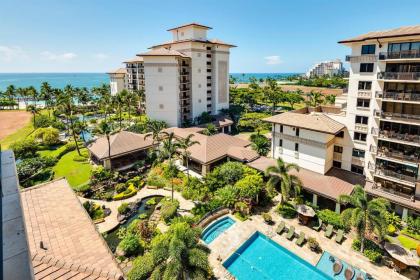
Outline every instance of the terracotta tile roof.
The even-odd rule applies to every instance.
[[[28,235],[28,239],[34,271],[35,279],[68,279],[72,277],[76,279],[123,279],[123,274],[104,240],[98,232],[87,213],[65,179],[60,179],[23,190],[21,196]],[[44,249],[40,248],[41,240]]]
[[[148,48],[151,49],[158,47],[167,46],[169,45],[182,43],[189,42],[195,42],[209,44],[220,45],[224,45],[230,47],[236,47],[236,45],[230,44],[217,39],[202,40],[196,39],[184,39],[186,40],[169,41],[156,45],[155,45]]]
[[[269,117],[264,119],[264,121],[296,127],[331,134],[335,134],[342,130],[342,129],[346,127],[342,124],[321,113],[314,113],[304,114],[291,112],[287,112]]]
[[[110,136],[111,158],[121,155],[134,152],[139,150],[143,150],[152,147],[153,143],[152,138],[144,139],[145,134],[139,134],[131,132],[126,131],[122,131],[117,133]],[[87,146],[91,153],[93,153],[97,158],[101,160],[109,157],[108,150],[108,142],[106,136],[104,136],[99,138],[95,141]]]
[[[343,40],[338,42],[338,43],[342,43],[359,42],[371,39],[389,38],[396,37],[409,36],[416,35],[420,35],[420,25],[416,25],[414,26],[406,26],[388,30],[380,31],[375,31],[364,34],[348,39]]]
[[[169,29],[166,31],[170,31],[186,27],[190,26],[194,26],[206,29],[212,29],[211,27],[207,26],[194,22],[190,23],[179,26]]]
[[[258,158],[259,156],[259,154],[255,151],[248,147],[246,148],[235,146],[228,148],[227,153],[228,156],[234,158],[243,162],[249,162],[254,160]]]
[[[174,50],[170,50],[162,47],[163,48],[156,48],[144,53],[138,54],[138,56],[181,56],[179,57],[189,58],[189,56],[178,51]]]
[[[299,172],[293,171],[290,173],[299,177],[303,184],[303,188],[310,192],[335,200],[342,194],[350,195],[351,194],[356,184],[363,186],[365,182],[364,176],[359,175],[342,169],[334,168],[330,169],[325,175],[302,168],[301,167]],[[276,160],[271,158],[261,157],[256,160],[246,164],[251,167],[263,172],[270,166],[276,165]]]
[[[193,134],[192,140],[197,141],[201,144],[192,145],[188,150],[191,158],[200,162],[203,164],[206,164],[218,159],[228,156],[228,150],[233,147],[237,147],[242,148],[249,146],[251,142],[223,133],[219,133],[215,135],[209,136],[204,135],[199,133],[193,132],[189,129],[179,128],[170,128],[165,130],[169,133],[174,132],[175,136],[179,138],[186,138],[189,134]],[[239,158],[243,155],[232,150]],[[251,153],[246,153],[246,155],[252,157]]]
[[[218,128],[233,125],[234,122],[228,117],[220,115],[216,115],[218,116],[215,116],[215,120],[211,122],[214,125]],[[208,123],[204,124],[198,126],[200,127],[205,128],[208,126]]]
[[[118,68],[118,69],[111,71],[110,71],[106,74],[126,74],[127,72],[128,71],[124,68]]]
[[[137,63],[142,62],[145,60],[141,57],[137,56],[136,57],[129,59],[123,62],[124,63]]]

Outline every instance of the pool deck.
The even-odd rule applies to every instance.
[[[231,216],[236,222],[211,243],[208,246],[211,251],[209,258],[210,264],[212,265],[215,276],[220,279],[232,279],[230,273],[222,266],[223,262],[247,240],[255,231],[259,231],[267,236],[291,252],[315,266],[323,254],[317,254],[311,251],[305,243],[301,248],[295,244],[296,238],[290,241],[285,238],[286,234],[278,235],[275,231],[280,221],[284,220],[288,228],[293,225],[296,233],[304,232],[306,237],[315,237],[323,250],[328,252],[338,258],[370,274],[377,280],[388,279],[392,280],[403,279],[409,279],[387,267],[374,265],[365,257],[351,248],[352,238],[346,235],[347,239],[340,245],[335,242],[335,235],[330,239],[324,237],[324,231],[317,232],[308,227],[300,225],[297,219],[284,219],[272,210],[271,214],[275,223],[274,225],[267,225],[260,215],[252,216],[244,222],[238,221],[235,217]],[[217,261],[219,257],[223,261]]]

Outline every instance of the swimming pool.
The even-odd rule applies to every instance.
[[[234,220],[229,217],[225,217],[216,221],[211,224],[203,231],[201,239],[207,244],[209,244],[214,240],[222,233],[232,226],[235,222]]]
[[[337,275],[334,274],[333,269],[333,265],[334,261],[331,260],[338,260],[340,259],[336,258],[329,253],[325,251],[324,252],[317,264],[316,267],[328,275],[333,279],[341,280],[345,280],[346,279],[344,273],[347,267],[352,267],[355,273],[353,279],[357,279],[356,278],[359,274],[362,275],[363,279],[367,279],[366,274],[355,268],[351,266],[345,262],[340,260],[342,264],[342,268],[341,272]],[[334,259],[330,260],[330,258],[331,257]]]
[[[266,279],[270,280],[279,279],[299,280],[303,279],[320,280],[332,279],[313,266],[284,248],[263,234],[257,231],[228,258],[222,265],[238,280],[249,280]]]

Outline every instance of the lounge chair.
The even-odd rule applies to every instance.
[[[322,227],[323,223],[321,219],[318,219],[318,225],[312,227],[312,229],[317,230],[315,231],[319,231]]]
[[[305,240],[305,233],[303,232],[301,232],[296,242],[296,245],[301,246],[302,246]]]
[[[344,231],[340,229],[337,232],[335,241],[340,244],[341,244],[342,240],[343,242],[344,236]]]
[[[294,238],[295,230],[294,226],[291,226],[290,229],[289,229],[287,234],[286,237],[288,240],[292,240]]]
[[[285,223],[283,220],[278,226],[276,230],[276,233],[280,235],[281,235],[284,230],[286,229]]]
[[[333,233],[333,227],[332,225],[328,225],[327,227],[324,235],[326,236],[324,237],[330,238],[331,238],[331,237]]]

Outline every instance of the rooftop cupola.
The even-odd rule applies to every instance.
[[[173,41],[192,40],[207,40],[207,30],[212,29],[212,28],[207,26],[196,23],[189,23],[191,24],[187,24],[173,28],[169,29],[168,31],[172,32],[173,36]]]

